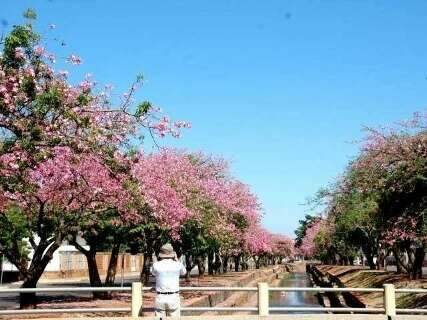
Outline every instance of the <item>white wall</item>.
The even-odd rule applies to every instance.
[[[61,271],[61,264],[60,266],[61,261],[60,256],[61,254],[72,253],[78,252],[78,251],[74,246],[66,244],[68,243],[66,242],[65,242],[54,252],[52,260],[50,261],[45,270],[45,271],[56,272]],[[4,271],[17,271],[16,267],[5,259],[3,262],[3,266],[2,266]],[[89,249],[89,246],[87,246],[82,238],[78,238],[77,240],[79,244],[80,244],[87,249]],[[32,258],[34,250],[31,250],[29,256],[30,260]],[[36,240],[35,238],[36,243],[40,240],[36,238]]]

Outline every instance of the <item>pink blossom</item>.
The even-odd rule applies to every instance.
[[[312,223],[306,230],[306,232],[301,244],[300,249],[303,254],[308,257],[313,257],[316,253],[316,248],[315,239],[318,234],[324,226],[324,220],[320,219],[318,219]]]
[[[38,56],[42,56],[45,52],[45,48],[42,46],[36,45],[38,46],[35,46],[33,50],[34,50],[34,54]]]
[[[19,47],[15,48],[15,58],[18,59],[24,59],[25,55],[24,49],[22,47]]]
[[[48,56],[46,56],[48,60],[52,63],[56,63],[56,56],[54,54],[50,53],[48,54],[46,55]]]
[[[68,62],[74,65],[80,65],[82,62],[81,58],[73,54],[71,54],[67,59]]]
[[[60,76],[64,78],[67,78],[69,73],[68,71],[64,70],[60,70],[59,73]]]
[[[272,253],[272,240],[271,235],[268,231],[257,224],[251,224],[247,231],[245,235],[245,248],[251,255],[255,255],[259,256],[265,253]]]
[[[82,89],[83,92],[88,92],[92,88],[93,84],[94,83],[87,80],[82,81],[79,85],[79,88]]]

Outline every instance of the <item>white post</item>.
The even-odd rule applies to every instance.
[[[3,284],[3,277],[4,269],[3,271],[4,267],[4,262],[5,258],[3,253],[1,260],[0,261],[0,270],[1,268],[0,273],[1,271],[0,278],[0,286],[4,285]]]
[[[383,285],[384,289],[384,302],[385,314],[388,316],[395,316],[396,314],[396,303],[395,292],[395,288],[393,284],[385,284]]]
[[[123,252],[122,256],[121,271],[121,287],[125,286],[124,285],[124,262],[125,256]]]
[[[131,316],[134,318],[138,318],[141,312],[142,306],[142,283],[140,282],[133,282],[132,285],[131,307]]]
[[[269,294],[268,283],[258,283],[258,311],[259,316],[268,316],[269,312]]]

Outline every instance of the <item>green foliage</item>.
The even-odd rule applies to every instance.
[[[151,103],[147,101],[145,101],[141,103],[136,107],[135,116],[135,117],[140,118],[147,114],[148,112],[152,107]]]
[[[234,226],[239,230],[243,230],[247,228],[249,226],[249,222],[243,215],[236,213],[232,214],[231,215],[231,221]]]
[[[33,9],[29,8],[23,13],[23,15],[24,17],[30,20],[34,20],[37,19],[37,15],[35,11]]]
[[[327,261],[329,257],[329,249],[332,243],[331,234],[327,232],[326,231],[325,229],[321,229],[315,237],[314,239],[314,243],[316,248],[316,256],[322,261]]]
[[[144,79],[144,77],[142,73],[139,73],[137,76],[136,81],[138,82],[142,82]]]
[[[62,105],[62,100],[59,92],[57,88],[53,87],[38,95],[35,101],[34,106],[34,115],[38,118],[44,118],[50,110],[60,109]]]
[[[77,100],[78,106],[83,107],[89,104],[91,100],[90,96],[87,94],[80,94],[77,98]]]
[[[180,240],[182,251],[195,257],[202,256],[206,253],[209,248],[209,243],[204,234],[203,229],[200,223],[194,220],[189,220],[181,227],[180,234]]]
[[[30,237],[30,232],[28,222],[25,216],[19,208],[15,207],[10,207],[1,214],[0,215],[0,247],[2,247],[1,251],[6,253],[10,252],[20,261],[28,261],[28,254],[29,250],[27,244],[27,243],[24,239]]]
[[[16,48],[20,47],[24,49],[27,54],[31,54],[33,47],[41,37],[32,31],[32,29],[27,26],[18,25],[14,27],[10,34],[6,36],[4,41],[3,56],[3,63],[6,67],[17,68],[23,64],[23,61],[19,59],[16,59],[15,54]]]
[[[26,96],[30,98],[31,100],[35,100],[36,96],[36,87],[35,83],[31,77],[25,77],[23,82],[21,83],[21,87],[24,92],[25,92]],[[24,103],[24,101],[20,102],[23,103]]]
[[[306,233],[307,228],[315,221],[319,218],[315,215],[306,214],[304,218],[305,219],[299,220],[299,226],[295,231],[296,236],[295,240],[295,244],[297,247],[301,246],[302,242],[302,240],[304,237]]]

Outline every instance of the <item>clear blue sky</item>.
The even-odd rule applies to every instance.
[[[325,185],[342,172],[349,159],[357,153],[358,146],[350,143],[362,136],[361,125],[376,126],[409,118],[413,111],[425,109],[427,99],[427,42],[425,38],[427,27],[427,1],[283,1],[240,1],[234,0],[198,1],[172,0],[168,1],[34,0],[1,0],[0,18],[4,29],[22,21],[21,14],[26,7],[34,8],[39,16],[37,25],[44,30],[49,22],[57,25],[55,33],[67,42],[67,51],[83,56],[84,64],[78,69],[93,73],[101,83],[114,83],[119,90],[126,88],[138,72],[143,72],[148,81],[139,96],[163,107],[171,116],[192,121],[193,127],[180,141],[164,140],[162,144],[220,154],[232,162],[232,172],[253,188],[263,203],[265,211],[264,224],[272,231],[292,234],[298,220],[307,210],[300,204],[320,187]]]

